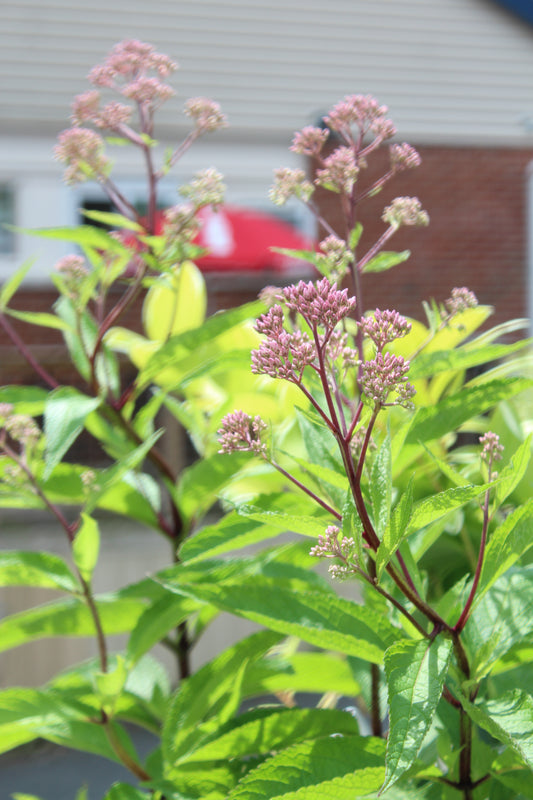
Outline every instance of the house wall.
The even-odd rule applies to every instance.
[[[380,217],[383,209],[395,195],[418,196],[430,216],[428,228],[403,228],[389,242],[386,249],[411,251],[410,260],[385,273],[364,276],[364,308],[387,307],[424,320],[421,302],[430,298],[445,301],[453,287],[466,285],[476,293],[480,302],[496,307],[491,322],[496,323],[528,315],[528,298],[524,289],[528,223],[526,207],[530,164],[533,160],[533,149],[419,146],[422,162],[421,166],[392,180],[380,194],[361,205],[360,220],[365,228],[359,248],[362,255],[386,228]],[[315,197],[329,222],[337,229],[342,230],[337,196],[320,189]],[[362,180],[371,182],[386,170],[385,154],[371,162]]]

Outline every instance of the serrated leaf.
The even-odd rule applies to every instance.
[[[95,633],[94,620],[85,604],[81,600],[69,599],[54,602],[4,618],[0,622],[0,652],[16,647],[27,642],[54,636],[84,636],[93,637]],[[99,596],[96,601],[105,634],[123,633],[132,629],[145,607],[144,602],[134,599],[118,598],[111,596]]]
[[[412,475],[405,491],[396,505],[390,517],[389,523],[386,527],[376,555],[376,566],[378,579],[380,578],[385,568],[405,537],[412,514],[413,502],[413,478]]]
[[[82,512],[80,529],[76,532],[72,547],[72,552],[73,558],[81,576],[86,582],[90,583],[92,575],[98,560],[100,545],[100,535],[98,523],[93,518]]]
[[[346,599],[327,593],[312,591],[295,593],[292,587],[283,585],[278,581],[258,575],[241,580],[238,584],[227,582],[216,585],[196,584],[188,586],[165,584],[170,590],[209,602],[221,609],[254,621],[280,633],[296,636],[323,649],[337,651],[356,656],[374,663],[381,663],[384,652],[401,634],[388,620]]]
[[[533,799],[533,788],[531,771],[524,769],[516,769],[502,774],[492,773],[494,778],[501,784],[514,792],[513,797],[518,796],[526,798]]]
[[[533,526],[533,497],[527,503],[513,511],[505,520],[491,535],[485,553],[480,582],[476,595],[476,603],[480,600],[485,593],[495,582],[504,573],[533,545],[533,537],[531,533]]]
[[[474,704],[460,694],[459,699],[463,707],[473,721],[497,740],[510,747],[533,770],[533,698],[524,692],[516,690],[504,693],[499,699],[478,702]]]
[[[277,527],[266,525],[258,525],[255,520],[241,517],[234,511],[226,515],[216,524],[205,527],[185,540],[179,552],[181,561],[190,563],[218,556],[231,551],[275,537],[280,535],[282,531]]]
[[[406,444],[413,444],[430,441],[456,430],[470,419],[479,415],[489,410],[502,400],[509,398],[532,386],[533,381],[526,378],[501,378],[486,383],[480,386],[468,386],[432,406],[428,406],[417,410],[412,420],[406,439]]]
[[[330,523],[331,518],[322,518],[313,516],[289,514],[284,512],[256,510],[253,505],[242,505],[237,508],[238,513],[243,516],[278,529],[285,531],[290,531],[314,538],[324,533],[324,529]]]
[[[200,459],[182,471],[180,475],[175,495],[180,511],[185,520],[202,517],[215,501],[220,490],[234,477],[236,473],[250,462],[250,453],[235,452],[230,454],[224,454],[216,453],[208,457]]]
[[[369,737],[343,736],[330,738],[323,738],[291,747],[277,754],[246,775],[228,796],[228,800],[321,800],[328,797],[337,800],[350,800],[377,790],[383,779],[384,771],[383,763],[384,741]]]
[[[452,648],[451,639],[438,636],[431,641],[426,640],[397,642],[386,652],[384,661],[387,678],[389,697],[390,730],[387,744],[386,775],[381,791],[384,792],[398,780],[414,762],[425,736],[429,729],[442,692]]]
[[[514,490],[523,478],[531,458],[533,434],[530,434],[515,451],[509,463],[498,473],[499,481],[494,493],[493,502],[498,508]]]
[[[327,653],[297,652],[287,656],[282,653],[280,658],[266,658],[250,666],[244,678],[244,695],[249,696],[257,696],[286,691],[305,692],[321,694],[325,692],[324,674],[327,674],[327,690],[345,697],[356,696],[361,691],[345,658]],[[368,672],[368,664],[364,665]]]
[[[473,654],[472,663],[473,670],[481,678],[489,672],[492,666],[516,644],[528,643],[528,638],[533,631],[533,567],[508,570],[475,604],[474,609],[465,629],[464,634],[469,650]]]
[[[371,476],[369,484],[369,491],[372,502],[374,527],[379,538],[381,538],[386,528],[389,519],[392,496],[392,476],[391,447],[390,436],[387,434],[376,455],[372,463]]]
[[[196,762],[214,761],[261,754],[267,754],[271,751],[277,751],[299,742],[333,734],[354,735],[359,734],[357,720],[346,711],[323,709],[288,709],[268,708],[255,710],[237,717],[216,733],[213,739],[197,749],[190,756],[190,760]]]
[[[64,560],[57,555],[44,552],[26,551],[0,551],[0,586],[35,586],[60,590],[74,593],[80,591],[79,583]]]
[[[166,761],[171,764],[183,758],[187,752],[192,752],[202,740],[230,719],[240,704],[240,696],[241,688],[237,680],[237,674],[248,661],[257,659],[280,641],[281,637],[270,631],[263,631],[246,638],[224,651],[202,667],[193,675],[182,682],[175,695],[165,721],[162,740],[164,756]],[[212,730],[205,724],[212,720]],[[241,671],[240,680],[244,676]],[[237,695],[233,694],[236,687]]]
[[[61,460],[83,429],[87,416],[101,404],[101,398],[89,397],[70,387],[60,387],[49,393],[44,410],[44,431],[46,439],[45,468],[44,478],[49,477],[54,468]]]
[[[177,626],[199,607],[199,603],[189,598],[179,597],[174,594],[169,594],[152,603],[140,617],[132,631],[128,642],[126,654],[128,662],[131,666],[136,662],[149,650],[164,638],[171,630]]]

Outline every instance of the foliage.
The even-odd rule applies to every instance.
[[[197,97],[185,106],[195,129],[157,170],[154,164],[153,114],[170,93],[163,79],[175,66],[140,42],[124,42],[90,75],[95,86],[113,89],[136,104],[140,126],[132,127],[129,107],[114,103],[101,107],[98,90],[83,94],[74,103],[74,127],[61,135],[57,155],[66,164],[68,182],[97,179],[118,211],[89,215],[115,232],[93,225],[37,233],[70,241],[82,250],[62,261],[53,279],[60,295],[51,314],[29,314],[9,306],[29,267],[23,266],[0,291],[0,322],[48,388],[5,386],[0,391],[0,505],[45,509],[54,516],[71,545],[71,562],[47,552],[0,551],[0,586],[37,586],[63,595],[0,621],[1,649],[54,636],[95,636],[99,657],[62,672],[41,689],[9,688],[0,693],[0,752],[41,738],[117,761],[131,770],[132,782],[111,786],[104,800],[249,800],[379,797],[483,800],[531,797],[532,748],[533,570],[527,559],[533,526],[528,399],[533,385],[524,368],[527,342],[503,338],[521,328],[519,322],[488,329],[489,313],[466,288],[454,289],[446,302],[426,305],[427,325],[390,310],[365,311],[363,282],[407,259],[382,249],[400,225],[426,225],[429,219],[416,198],[398,198],[384,210],[385,232],[369,251],[359,255],[358,205],[404,169],[419,165],[419,156],[409,145],[390,144],[390,168],[376,183],[364,186],[365,161],[395,134],[385,109],[368,97],[350,96],[331,110],[323,128],[306,128],[295,136],[292,149],[318,161],[314,184],[300,171],[279,169],[271,198],[280,204],[293,194],[313,210],[327,235],[315,253],[294,253],[316,265],[322,280],[264,293],[261,301],[206,317],[205,284],[194,264],[196,213],[202,205],[221,203],[219,177],[207,170],[181,191],[186,201],[167,212],[164,232],[155,234],[156,184],[200,134],[220,127],[224,120],[216,104]],[[104,529],[100,510],[120,513],[168,539],[169,566],[146,579],[99,596],[92,586]],[[147,217],[142,217],[113,182],[101,129],[141,150],[147,168]],[[9,319],[61,330],[77,377],[64,387],[37,362]],[[230,612],[262,626],[192,673],[189,653],[220,612]],[[163,407],[180,422],[196,448],[197,459],[180,473],[163,455],[158,415]],[[341,237],[321,216],[312,199],[316,184],[338,195],[346,230]],[[97,440],[107,461],[99,468],[72,463],[68,455],[83,431]],[[150,651],[159,642],[174,651],[181,676],[176,688]],[[158,743],[144,762],[136,752],[130,725],[153,731]],[[120,325],[125,312],[143,291],[143,335]],[[328,559],[332,578],[357,582],[347,597],[315,568]],[[124,652],[110,653],[108,635],[127,633]],[[275,538],[289,530],[295,536],[279,545]],[[351,278],[357,300],[340,284]]]

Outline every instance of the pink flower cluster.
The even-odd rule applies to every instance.
[[[109,173],[110,163],[104,152],[104,141],[99,134],[86,128],[75,127],[62,132],[54,149],[54,158],[67,166],[63,177],[67,184],[72,185],[90,179],[103,182]]]
[[[419,153],[410,145],[406,143],[394,144],[390,146],[389,156],[392,171],[396,173],[401,171],[419,166],[421,163],[421,159]]]
[[[340,541],[339,538],[341,532],[338,527],[333,525],[327,527],[324,535],[318,536],[318,544],[311,548],[310,555],[315,557],[331,559],[336,558],[342,561],[342,565],[335,564],[330,566],[329,571],[333,578],[342,579],[347,577],[354,571],[349,565],[349,560],[355,560],[355,542],[353,538],[349,537],[343,537]]]
[[[282,306],[276,305],[258,319],[255,327],[258,332],[266,336],[258,350],[253,350],[251,355],[252,363],[251,369],[254,374],[263,374],[297,383],[301,382],[303,371],[306,366],[313,364],[316,356],[315,346],[306,334],[297,330],[291,333],[285,330]]]
[[[359,169],[353,149],[350,147],[337,147],[323,162],[323,167],[316,171],[316,176],[315,183],[338,193],[351,194],[359,173]]]
[[[334,327],[351,312],[355,305],[355,298],[350,298],[346,289],[338,290],[326,277],[316,283],[300,281],[297,285],[286,286],[282,291],[282,296],[288,309],[300,314],[311,328],[316,339],[312,342],[307,333],[297,330],[290,332],[285,329],[285,321],[282,307],[276,304],[264,315],[259,318],[255,329],[266,337],[261,343],[259,349],[252,351],[252,371],[257,374],[264,374],[301,384],[304,368],[312,365],[316,370],[317,346],[321,349],[325,348],[326,355],[332,362],[342,357],[345,367],[354,364],[357,360],[357,353],[347,346],[347,338],[341,331],[337,336]]]
[[[396,129],[391,120],[386,117],[388,110],[387,106],[380,106],[376,99],[368,95],[350,95],[345,97],[343,101],[334,106],[324,120],[330,129],[335,131],[348,141],[351,141],[351,132],[352,126],[357,126],[362,136],[369,132],[381,140],[388,139],[395,135]]]
[[[478,301],[476,295],[465,287],[457,288],[458,287],[452,289],[450,298],[445,301],[445,306],[449,316],[453,316],[458,313],[462,312],[469,308],[473,308],[478,305]]]
[[[408,226],[427,226],[429,223],[429,215],[422,208],[419,199],[415,197],[398,197],[393,200],[391,204],[385,208],[382,217],[383,221],[389,224],[393,229],[397,229],[403,225]]]
[[[124,40],[114,46],[104,63],[93,68],[89,75],[90,82],[101,87],[115,88],[121,79],[128,83],[134,80],[140,75],[149,71],[155,71],[160,78],[166,78],[177,69],[177,64],[164,54],[157,53],[151,45],[137,40]]]
[[[407,380],[407,373],[411,364],[400,356],[389,353],[378,352],[375,358],[364,362],[362,366],[361,387],[365,396],[374,402],[376,406],[393,405],[401,405],[405,407],[412,407],[411,400],[415,393],[415,389]],[[387,403],[391,391],[395,393],[395,399],[391,402]]]
[[[283,289],[283,294],[288,308],[301,314],[310,327],[315,329],[319,326],[331,331],[342,319],[350,314],[355,307],[356,297],[349,297],[347,289],[340,290],[325,277],[316,283],[300,281],[297,285],[291,285]]]
[[[481,455],[481,459],[490,465],[494,461],[501,460],[504,447],[500,442],[499,436],[495,433],[489,430],[487,433],[480,437],[479,442],[484,446]]]
[[[296,197],[307,203],[313,194],[314,188],[312,183],[308,180],[304,171],[300,169],[294,169],[283,167],[274,171],[274,182],[269,192],[269,197],[274,204],[280,206],[284,205],[291,197]]]
[[[312,126],[305,126],[302,130],[295,133],[290,150],[296,153],[313,157],[317,157],[322,149],[329,136],[329,130],[326,128],[320,128]]]
[[[371,339],[374,343],[378,352],[382,351],[385,345],[408,334],[412,327],[410,322],[396,311],[392,310],[384,310],[376,309],[373,317],[363,317],[359,323],[364,335]]]
[[[222,174],[213,168],[207,168],[199,171],[189,183],[184,185],[180,189],[180,194],[184,197],[197,209],[210,204],[214,210],[224,202],[225,190]]]
[[[221,422],[221,427],[218,431],[218,439],[220,446],[220,453],[228,454],[239,451],[250,452],[262,457],[267,457],[266,445],[261,442],[261,433],[267,429],[267,425],[258,415],[253,418],[242,411],[235,411],[226,415]]]
[[[203,132],[212,132],[227,126],[227,118],[222,112],[219,104],[209,98],[201,97],[196,97],[188,100],[185,104],[185,114],[194,121],[197,129]]]

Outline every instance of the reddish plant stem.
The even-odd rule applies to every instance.
[[[96,394],[98,390],[98,384],[96,376],[96,359],[102,344],[103,339],[108,330],[113,326],[136,298],[141,288],[143,278],[147,269],[146,264],[143,263],[139,270],[135,280],[108,314],[99,328],[97,336],[90,359],[91,375],[91,387]]]
[[[0,313],[0,323],[16,348],[41,379],[52,389],[59,388],[60,384],[43,368],[35,358],[25,343],[18,334],[6,317],[4,313]]]
[[[269,463],[279,472],[310,497],[325,510],[333,516],[338,521],[342,521],[342,515],[333,508],[326,502],[324,501],[310,489],[293,476],[277,463],[273,460],[269,460]]]
[[[457,633],[461,632],[467,623],[478,586],[482,570],[483,563],[486,544],[489,520],[489,512],[490,490],[487,490],[485,494],[483,513],[483,523],[479,554],[474,577],[471,589],[463,610],[454,628]]]
[[[362,401],[359,401],[358,407],[355,413],[349,428],[344,439],[347,445],[351,441],[355,428],[360,418],[364,405]]]
[[[339,431],[340,427],[334,403],[328,382],[323,349],[320,342],[316,324],[313,327],[313,336],[315,344],[319,365],[318,373],[320,378],[324,395],[330,415],[331,421],[335,431]]]

